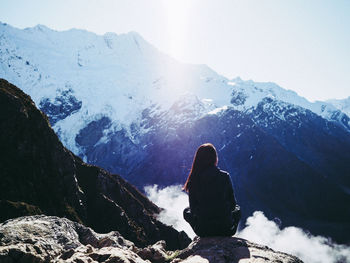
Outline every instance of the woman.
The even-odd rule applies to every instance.
[[[241,214],[235,199],[231,180],[229,174],[226,172],[219,170],[217,166],[218,160],[216,149],[212,144],[207,143],[202,145],[198,148],[194,158],[191,171],[183,188],[189,195],[189,201],[190,207],[186,208],[183,213],[184,218],[191,226],[196,234],[201,237],[208,236],[231,236],[235,234]]]

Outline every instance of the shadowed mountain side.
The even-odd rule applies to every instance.
[[[232,178],[237,199],[242,208],[243,218],[247,218],[255,211],[264,211],[269,218],[278,218],[282,220],[282,226],[296,226],[304,228],[318,235],[330,236],[339,242],[347,243],[350,238],[344,234],[344,229],[350,231],[350,208],[343,204],[350,203],[350,195],[342,189],[348,178],[350,167],[346,159],[349,154],[350,143],[348,134],[342,129],[335,129],[335,125],[315,115],[307,118],[315,124],[303,125],[297,130],[298,124],[294,124],[293,128],[297,129],[294,143],[289,139],[288,148],[282,143],[283,136],[273,136],[253,121],[251,116],[229,108],[221,114],[207,115],[191,123],[179,126],[175,123],[170,121],[165,125],[155,125],[156,131],[147,135],[146,141],[153,142],[147,146],[146,159],[132,170],[127,178],[133,184],[141,188],[145,185],[155,183],[161,186],[185,182],[191,166],[191,162],[196,148],[203,143],[210,142],[217,147],[219,159],[219,167],[224,170],[229,171]],[[329,173],[327,177],[320,164],[327,161],[327,156],[331,156],[335,151],[331,146],[337,147],[338,163],[332,157],[328,171],[334,164],[336,172]],[[297,154],[291,146],[299,147],[306,145],[300,152],[304,151],[306,146],[310,146],[308,152]],[[336,130],[341,136],[333,136],[320,129],[328,126],[330,131]],[[284,127],[282,135],[290,138],[294,130]],[[308,133],[308,137],[298,137],[298,133]],[[308,161],[312,156],[314,152],[316,157],[315,162]],[[325,149],[319,152],[316,147]],[[304,119],[301,123],[309,123]],[[340,179],[344,183],[339,185]],[[273,127],[277,133],[278,128]]]
[[[154,214],[160,213],[160,209],[135,188],[126,182],[119,175],[112,175],[100,168],[86,164],[64,147],[50,127],[46,116],[36,108],[32,100],[18,88],[12,85],[5,80],[0,79],[0,158],[0,193],[1,221],[17,216],[37,214],[42,212],[48,215],[55,215],[68,218],[92,227],[100,232],[118,231],[126,238],[134,242],[139,246],[144,246],[162,239],[166,241],[169,249],[174,249],[186,247],[190,241],[185,233],[180,233],[171,227],[165,225],[155,219]]]

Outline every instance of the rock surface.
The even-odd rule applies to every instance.
[[[259,245],[240,238],[232,237],[220,237],[202,238],[196,237],[189,247],[181,251],[172,262],[174,263],[178,262],[195,263],[207,263],[211,262],[220,263],[233,263],[237,262],[244,263],[272,262],[287,263],[302,263],[302,261],[296,257],[285,253],[275,251],[265,246]]]
[[[82,263],[86,262],[127,263],[135,263],[150,262],[154,263],[167,262],[177,263],[182,262],[193,262],[197,263],[206,262],[218,263],[223,262],[259,262],[302,263],[299,259],[284,253],[274,251],[265,246],[258,245],[243,239],[231,237],[195,238],[188,248],[178,251],[166,251],[165,241],[160,241],[153,245],[145,248],[138,248],[131,242],[125,239],[116,231],[105,234],[98,234],[91,229],[80,224],[67,219],[53,216],[35,215],[8,220],[0,225],[0,262],[38,262],[69,262]]]
[[[92,229],[66,219],[53,216],[36,215],[9,220],[0,225],[0,262],[97,262],[145,262],[135,252],[137,249],[133,243],[125,239],[117,232],[111,232],[107,234],[97,234]]]
[[[151,202],[133,186],[124,180],[118,175],[113,175],[98,167],[88,165],[64,147],[50,126],[47,118],[35,105],[31,98],[16,87],[4,80],[0,79],[0,210],[0,222],[19,216],[42,214],[64,217],[91,227],[96,231],[104,233],[116,230],[139,246],[146,246],[165,239],[170,249],[180,249],[186,247],[191,241],[184,232],[180,233],[173,228],[162,223],[156,219],[155,215],[160,212],[160,208]]]

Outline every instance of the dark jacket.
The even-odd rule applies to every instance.
[[[216,166],[213,166],[200,173],[193,175],[189,187],[189,196],[190,210],[192,223],[190,223],[197,235],[206,236],[233,235],[236,230],[239,219],[234,214],[236,207],[236,202],[233,190],[231,179],[227,172],[219,170]]]

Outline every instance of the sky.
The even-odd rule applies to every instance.
[[[183,62],[207,65],[220,74],[230,79],[239,76],[243,79],[275,82],[284,88],[293,90],[311,101],[335,98],[342,99],[350,96],[350,0],[175,0],[30,0],[0,0],[0,21],[21,28],[42,24],[56,30],[65,30],[73,28],[85,29],[100,34],[113,31],[118,34],[135,31],[160,50]]]

